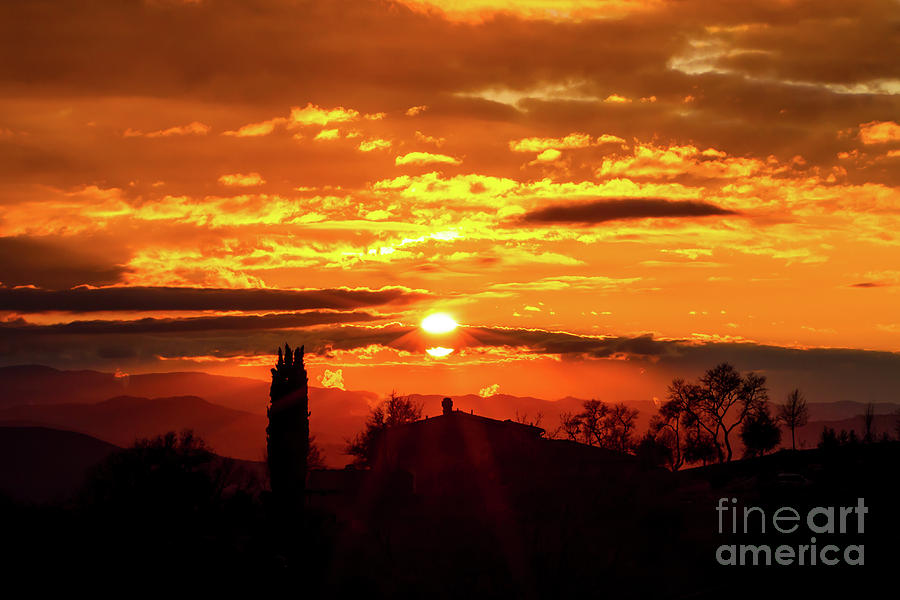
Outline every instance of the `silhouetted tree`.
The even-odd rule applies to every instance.
[[[347,440],[346,453],[355,457],[353,464],[360,467],[371,466],[374,457],[379,436],[385,429],[406,423],[414,422],[421,419],[422,407],[414,403],[411,399],[398,396],[394,391],[388,398],[372,409],[366,423],[365,429],[351,440]]]
[[[180,433],[170,432],[153,438],[139,440],[133,446],[114,453],[90,472],[82,496],[82,501],[94,508],[103,511],[128,513],[132,518],[139,514],[141,519],[159,521],[194,518],[198,515],[213,514],[220,503],[226,488],[239,489],[251,483],[236,470],[235,461],[216,456],[199,437],[187,430]]]
[[[306,464],[307,469],[319,469],[324,468],[325,462],[324,453],[315,441],[315,436],[310,434],[309,439]]]
[[[898,440],[900,440],[900,409],[898,409],[895,413],[896,418],[895,423],[895,433]]]
[[[684,415],[684,423],[695,429],[704,431],[716,445],[719,461],[731,461],[733,454],[730,435],[736,428],[742,425],[747,418],[767,402],[767,392],[764,377],[751,372],[743,377],[731,364],[723,363],[705,372],[697,384],[688,384],[679,379],[675,379],[670,387],[682,399]],[[697,441],[703,440],[697,435]]]
[[[604,447],[621,452],[632,451],[634,443],[632,439],[639,411],[635,409],[628,408],[624,403],[616,403],[611,407],[603,421],[603,425],[605,432],[606,443]]]
[[[632,437],[634,432],[638,411],[627,407],[624,403],[608,405],[599,400],[592,399],[583,402],[582,411],[576,415],[569,413],[560,414],[560,426],[559,430],[563,436],[574,441],[578,441],[585,444],[622,452],[627,452],[633,450],[634,444]]]
[[[872,443],[874,440],[874,403],[869,402],[866,406],[864,417],[864,430],[863,443]]]
[[[775,448],[781,442],[781,431],[771,415],[767,406],[763,405],[755,411],[743,422],[740,433],[741,438],[745,446],[744,457],[750,457],[761,456]]]
[[[818,445],[818,448],[824,450],[832,450],[840,445],[840,443],[835,429],[827,426],[825,426],[822,431]]]
[[[522,424],[540,428],[543,420],[543,414],[541,411],[537,412],[533,419],[529,419],[527,412],[520,415],[517,409],[515,415],[515,422]]]
[[[669,466],[671,470],[676,471],[682,467],[685,461],[683,450],[684,438],[682,425],[685,414],[685,399],[681,394],[683,383],[681,379],[676,379],[668,391],[668,400],[660,406],[658,415],[651,418],[650,431],[658,441],[669,448]]]
[[[671,466],[672,462],[670,446],[660,441],[652,432],[648,431],[635,446],[635,454],[643,466],[648,467],[659,467],[667,465]]]
[[[582,442],[588,445],[602,445],[603,437],[603,420],[609,411],[609,406],[598,400],[592,399],[583,402],[582,411],[576,417],[578,421],[580,429],[580,437]]]
[[[786,404],[780,407],[778,418],[791,430],[792,446],[792,450],[796,450],[795,437],[795,432],[796,428],[801,427],[807,423],[808,419],[808,410],[806,401],[799,389],[794,389],[789,395]]]
[[[561,437],[574,441],[578,441],[579,436],[581,429],[581,422],[579,417],[569,412],[560,413],[560,425],[553,437]]]
[[[683,456],[686,463],[695,463],[699,462],[704,465],[714,461],[720,456],[720,449],[711,435],[698,428],[690,429],[687,436],[685,436],[683,446]]]
[[[272,493],[283,507],[303,507],[309,446],[308,379],[304,363],[304,350],[303,346],[292,351],[289,345],[285,344],[284,355],[279,347],[276,367],[271,369],[272,379],[270,391],[270,404],[267,411],[268,418],[267,435],[267,455]]]

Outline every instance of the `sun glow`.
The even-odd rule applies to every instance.
[[[430,356],[441,358],[439,357],[444,357],[452,353],[454,350],[450,348],[440,347],[427,348],[426,351]]]
[[[452,317],[445,313],[434,313],[424,318],[420,326],[427,332],[433,334],[439,334],[448,333],[456,329],[458,325]]]

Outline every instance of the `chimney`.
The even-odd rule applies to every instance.
[[[453,402],[451,398],[445,397],[442,402],[443,414],[448,415],[452,413],[453,409]]]

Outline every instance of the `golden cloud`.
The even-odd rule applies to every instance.
[[[404,155],[396,157],[395,162],[397,166],[407,165],[442,164],[459,165],[462,161],[451,156],[440,154],[434,154],[426,152],[411,152]]]
[[[313,138],[316,140],[334,140],[339,138],[340,134],[339,129],[323,129]]]
[[[256,137],[268,135],[272,133],[277,125],[286,123],[288,119],[278,117],[266,121],[244,125],[237,130],[223,132],[223,135],[238,137]]]
[[[375,138],[377,139],[365,140],[359,144],[358,149],[363,152],[369,152],[377,150],[390,148],[392,144],[390,140]]]
[[[359,118],[360,114],[358,111],[340,106],[330,109],[325,109],[311,103],[308,103],[306,107],[301,108],[297,107],[292,107],[290,114],[290,121],[293,126],[303,126],[316,125],[323,126],[333,123],[339,123],[353,121]]]
[[[583,133],[572,133],[562,138],[541,138],[535,137],[509,141],[509,149],[515,152],[541,152],[550,149],[557,149],[584,148],[589,147],[593,143],[591,135]]]
[[[235,187],[251,187],[261,185],[265,183],[265,181],[258,172],[252,172],[247,174],[236,173],[234,174],[224,174],[218,178],[218,182],[226,186]]]
[[[151,138],[177,136],[192,135],[207,135],[211,129],[210,125],[195,121],[186,125],[180,126],[176,126],[165,129],[144,133],[139,130],[128,129],[124,132],[123,137],[144,137]]]
[[[859,138],[865,144],[880,144],[900,141],[900,125],[892,121],[873,121],[860,125]]]

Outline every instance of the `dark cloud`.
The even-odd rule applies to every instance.
[[[861,282],[855,283],[850,285],[850,287],[857,288],[869,288],[888,287],[888,284],[876,282]]]
[[[0,237],[0,282],[6,286],[34,285],[39,287],[55,289],[70,288],[80,285],[108,285],[120,282],[128,269],[123,265],[127,260],[127,254],[120,252],[118,256],[90,249],[97,247],[98,240],[88,238],[68,239],[60,237]]]
[[[82,288],[55,291],[25,288],[18,289],[0,288],[0,309],[22,312],[68,311],[73,312],[122,311],[151,311],[236,310],[246,311],[327,309],[346,310],[392,304],[409,304],[427,297],[426,293],[399,287],[385,287],[378,290],[360,289],[330,289],[308,290],[178,288],[174,287],[115,287],[98,289]]]
[[[373,156],[321,147],[298,143],[283,130],[260,140],[220,138],[221,130],[287,115],[288,107],[310,101],[327,107],[343,105],[367,112],[387,111],[394,121],[411,105],[429,105],[422,119],[446,119],[452,131],[512,124],[556,136],[580,130],[615,134],[626,139],[688,140],[734,153],[789,158],[801,153],[810,164],[836,165],[836,154],[854,146],[834,133],[867,121],[893,119],[900,109],[899,96],[873,93],[838,93],[823,83],[854,84],[898,77],[896,24],[900,6],[891,0],[792,2],[769,0],[716,3],[686,0],[608,20],[534,21],[503,14],[477,23],[452,23],[393,2],[353,0],[338,3],[277,0],[89,3],[12,0],[0,3],[0,87],[8,97],[51,100],[73,106],[79,127],[62,140],[45,140],[36,135],[0,145],[0,174],[71,186],[88,179],[114,185],[135,194],[159,178],[183,193],[211,193],[197,182],[197,175],[214,182],[223,169],[266,172],[267,192],[290,180],[280,192],[296,187],[296,163],[306,164],[303,185],[334,183],[358,187],[378,177]],[[456,153],[488,173],[513,177],[520,169],[505,152],[480,153],[484,135],[458,135]],[[168,139],[121,138],[126,126],[148,131],[197,120],[212,125],[211,135]],[[699,47],[722,50],[704,69],[687,73],[673,68],[673,59],[687,57]],[[488,89],[535,95],[514,107],[470,96]],[[568,85],[587,101],[547,101],[540,87]],[[21,129],[61,128],[63,122],[24,118]],[[82,122],[117,123],[115,135],[99,126],[87,134]],[[618,105],[596,101],[615,92],[634,102]],[[882,169],[867,176],[897,182],[896,170]],[[116,97],[119,107],[96,101]],[[77,105],[85,97],[93,108]],[[639,102],[652,95],[658,103]]]
[[[555,356],[567,361],[615,360],[624,362],[664,383],[675,377],[695,378],[720,362],[732,363],[741,371],[756,371],[766,376],[772,390],[789,390],[799,386],[812,401],[873,399],[892,400],[892,390],[900,389],[900,353],[833,348],[798,349],[749,343],[699,343],[687,340],[658,340],[649,335],[599,337],[533,329],[460,328],[438,344],[462,349],[506,348],[534,355]],[[89,321],[72,327],[52,326],[26,331],[22,322],[5,325],[23,334],[0,336],[0,365],[47,363],[56,367],[109,368],[122,364],[151,369],[161,361],[195,357],[228,358],[271,354],[272,350],[288,341],[305,345],[309,352],[328,358],[338,351],[379,346],[418,354],[439,341],[415,328],[394,323],[381,326],[339,325],[312,325],[312,316],[305,327],[295,331],[273,330],[278,316],[267,316],[256,320],[217,321],[224,326],[218,330],[214,321],[192,321],[210,328],[196,331],[178,330],[179,324],[166,331],[166,320],[137,321],[132,329],[111,327],[103,336],[93,335],[104,328]],[[358,315],[339,315],[353,320]],[[255,325],[271,329],[251,329]]]
[[[125,321],[119,320],[107,320],[75,321],[67,323],[44,325],[27,324],[23,319],[0,324],[0,331],[7,335],[33,335],[130,334],[182,333],[212,331],[260,331],[296,328],[339,323],[348,323],[379,320],[385,318],[362,312],[315,312],[256,315],[239,315],[175,318],[149,318]]]
[[[129,359],[129,364],[143,367],[159,365],[161,360],[201,357],[230,358],[240,356],[268,355],[287,341],[305,345],[309,352],[327,357],[337,350],[350,350],[374,345],[379,346],[414,349],[402,339],[415,329],[394,324],[367,327],[348,325],[316,325],[309,318],[305,327],[296,325],[289,329],[275,329],[280,323],[274,318],[255,321],[262,329],[252,329],[253,320],[230,322],[231,327],[219,328],[215,322],[206,322],[206,328],[193,331],[178,331],[179,325],[170,325],[163,320],[140,322],[117,329],[117,325],[106,326],[92,322],[83,322],[70,329],[65,326],[33,327],[18,321],[5,326],[19,335],[0,335],[0,365],[31,364],[44,364],[70,368],[104,368],[118,359]],[[350,315],[346,322],[359,321],[358,315]],[[153,331],[140,332],[142,328]]]
[[[632,358],[656,358],[675,352],[676,343],[657,340],[648,335],[632,337],[599,337],[585,336],[564,332],[557,332],[534,329],[518,329],[486,328],[466,328],[469,335],[464,345],[472,347],[481,347],[485,346],[523,348],[532,353],[564,356],[570,358],[608,358],[618,356],[628,356]]]
[[[705,202],[689,201],[676,201],[654,198],[644,199],[620,198],[551,206],[538,209],[527,214],[521,219],[526,223],[571,223],[588,225],[617,220],[629,220],[658,217],[677,218],[684,218],[710,216],[733,215],[738,213]]]

